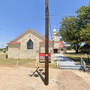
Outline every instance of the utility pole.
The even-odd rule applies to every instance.
[[[48,85],[49,83],[49,60],[48,56],[49,48],[49,43],[48,45],[49,41],[49,11],[48,4],[48,0],[45,0],[45,85]]]

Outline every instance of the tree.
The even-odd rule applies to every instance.
[[[66,17],[62,19],[61,25],[59,33],[59,35],[61,35],[63,40],[69,44],[71,44],[72,48],[76,50],[76,52],[77,54],[80,47],[81,42],[80,41],[80,30],[76,28],[78,27],[75,25],[77,25],[76,21],[78,20],[74,17],[70,16],[71,17]]]
[[[77,17],[79,20],[81,27],[85,27],[83,26],[86,25],[88,23],[90,23],[90,4],[87,6],[82,6],[81,8],[76,11],[77,15]]]
[[[79,29],[82,31],[80,31],[80,35],[82,42],[84,42],[86,44],[90,42],[90,4],[87,6],[83,6],[79,9],[76,11],[77,15],[78,22],[77,25],[79,25]]]
[[[83,6],[79,9],[76,11],[77,15],[76,17],[71,17],[73,16],[69,17],[66,17],[62,19],[61,25],[59,33],[59,35],[61,35],[63,40],[67,43],[69,43],[73,48],[73,49],[77,50],[76,51],[77,54],[80,47],[81,43],[85,43],[86,44],[90,42],[90,4],[87,6]]]
[[[83,43],[84,41],[86,44],[90,44],[90,24],[89,22],[86,26],[86,28],[82,28],[80,32],[80,37]]]

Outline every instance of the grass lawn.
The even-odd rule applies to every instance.
[[[84,59],[87,65],[87,67],[89,67],[90,69],[90,54],[86,55],[88,54],[84,54],[78,53],[79,54],[72,53],[63,54],[65,55],[65,56],[74,60],[79,63],[80,63],[82,57]]]
[[[2,54],[1,56],[0,54],[0,66],[20,66],[33,67],[37,67],[35,66],[36,64],[36,60],[34,59],[6,59],[6,54]],[[49,64],[50,68],[56,68],[56,62],[51,63]],[[39,63],[39,67],[44,68],[45,64],[46,63]]]

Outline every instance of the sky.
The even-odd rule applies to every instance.
[[[43,35],[45,34],[45,0],[0,0],[0,47],[4,47],[8,42],[12,40],[18,36],[23,32],[29,28],[31,28],[37,32]],[[50,22],[49,27],[50,27],[49,31],[50,29],[50,33],[49,35],[51,39],[51,34],[53,30],[54,26],[59,32],[60,25],[62,18],[66,17],[67,16],[74,16],[76,15],[75,11],[81,7],[83,5],[88,5],[89,2],[90,4],[90,0],[49,0],[49,8]]]

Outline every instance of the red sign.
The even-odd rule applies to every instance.
[[[45,63],[45,55],[47,54],[43,53],[39,53],[39,62],[44,63]],[[47,56],[49,57],[49,62],[51,62],[51,54],[49,52]]]

